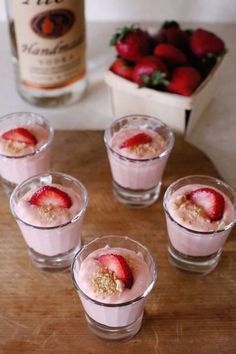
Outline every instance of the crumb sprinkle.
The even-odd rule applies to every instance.
[[[121,295],[121,294],[124,290],[124,283],[116,277],[115,273],[111,271],[106,268],[100,267],[98,271],[96,272],[94,277],[91,279],[91,283],[94,291],[95,293],[98,292],[104,295]]]
[[[68,209],[55,207],[52,205],[44,205],[46,206],[42,206],[38,207],[38,210],[39,216],[41,220],[49,222],[49,223],[54,221],[59,214],[63,213],[67,213],[68,215],[68,217],[70,217],[70,213]]]
[[[11,153],[18,153],[22,151],[27,145],[26,143],[17,141],[9,140],[7,140],[5,144],[6,150],[10,152]]]
[[[165,142],[161,140],[160,145],[161,146],[156,146],[155,144],[151,143],[142,144],[138,145],[130,146],[128,149],[133,152],[138,156],[140,157],[144,157],[148,154],[158,154],[163,150],[165,146]]]
[[[180,209],[184,214],[185,215],[181,217],[184,222],[188,222],[191,225],[193,221],[198,220],[196,219],[209,223],[211,222],[210,218],[209,218],[203,208],[191,202],[191,200],[188,200],[185,195],[179,195],[176,199],[175,203],[174,204],[175,209]]]

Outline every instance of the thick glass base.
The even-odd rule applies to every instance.
[[[56,255],[54,256],[48,256],[37,253],[37,252],[30,248],[28,249],[28,253],[34,265],[41,269],[48,270],[61,270],[70,267],[73,259],[75,255],[79,250],[81,247],[81,245],[78,245],[78,246],[71,250],[65,253]]]
[[[94,320],[86,313],[85,314],[86,318],[89,329],[97,336],[101,338],[106,340],[117,341],[125,341],[130,339],[137,334],[141,327],[142,323],[143,314],[134,322],[126,326],[122,327],[109,327],[99,323]]]
[[[151,205],[158,199],[160,192],[161,186],[161,182],[156,186],[150,189],[146,190],[135,190],[127,188],[125,188],[119,185],[113,180],[113,193],[117,200],[129,206],[137,208],[143,208]]]
[[[168,250],[169,260],[171,264],[180,269],[189,272],[200,275],[205,275],[211,272],[217,265],[219,261],[221,254],[221,250],[211,255],[202,257],[188,256],[181,253],[174,249],[172,245],[168,245]]]
[[[15,184],[6,180],[5,179],[1,177],[3,188],[9,199],[10,197],[12,192],[17,185],[18,184]]]
[[[49,90],[48,91],[44,90],[34,90],[18,84],[17,90],[22,98],[33,105],[43,107],[54,107],[70,105],[76,102],[83,96],[85,92],[87,87],[87,82],[85,77],[79,81],[79,82],[67,87],[59,89]]]

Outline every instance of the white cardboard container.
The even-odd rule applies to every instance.
[[[170,93],[163,92],[148,88],[139,88],[136,84],[117,75],[108,69],[105,74],[104,79],[108,86],[110,87],[113,113],[116,118],[131,114],[144,114],[153,116],[158,118],[174,130],[175,132],[183,135],[193,129],[198,120],[214,95],[217,87],[217,83],[219,74],[222,69],[225,55],[218,61],[209,74],[193,94],[194,95],[188,97]]]

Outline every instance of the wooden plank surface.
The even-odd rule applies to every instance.
[[[162,191],[159,201],[151,207],[140,210],[129,209],[116,201],[113,197],[111,189],[111,177],[103,141],[103,132],[85,131],[61,131],[56,133],[54,145],[53,170],[70,174],[82,181],[88,189],[90,199],[83,232],[84,243],[98,235],[114,234],[129,235],[148,246],[155,256],[159,269],[158,281],[147,302],[142,330],[130,341],[126,343],[107,342],[96,338],[87,329],[81,304],[72,284],[69,271],[51,273],[39,270],[32,265],[28,257],[23,239],[8,207],[8,201],[1,187],[0,190],[0,354],[58,353],[73,354],[101,353],[124,354],[154,353],[167,354],[236,354],[236,232],[235,228],[225,246],[221,262],[214,272],[205,277],[193,276],[174,269],[169,263],[167,257],[167,237],[162,202],[163,193],[170,183],[180,177],[191,174],[204,174],[218,176],[210,161],[197,149],[178,138],[165,173]]]

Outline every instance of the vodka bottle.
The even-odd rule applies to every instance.
[[[57,106],[72,103],[78,100],[84,92],[86,88],[86,56],[84,0],[6,0],[12,51],[12,59],[15,69],[15,74],[18,91],[22,97],[32,104],[43,106]]]

